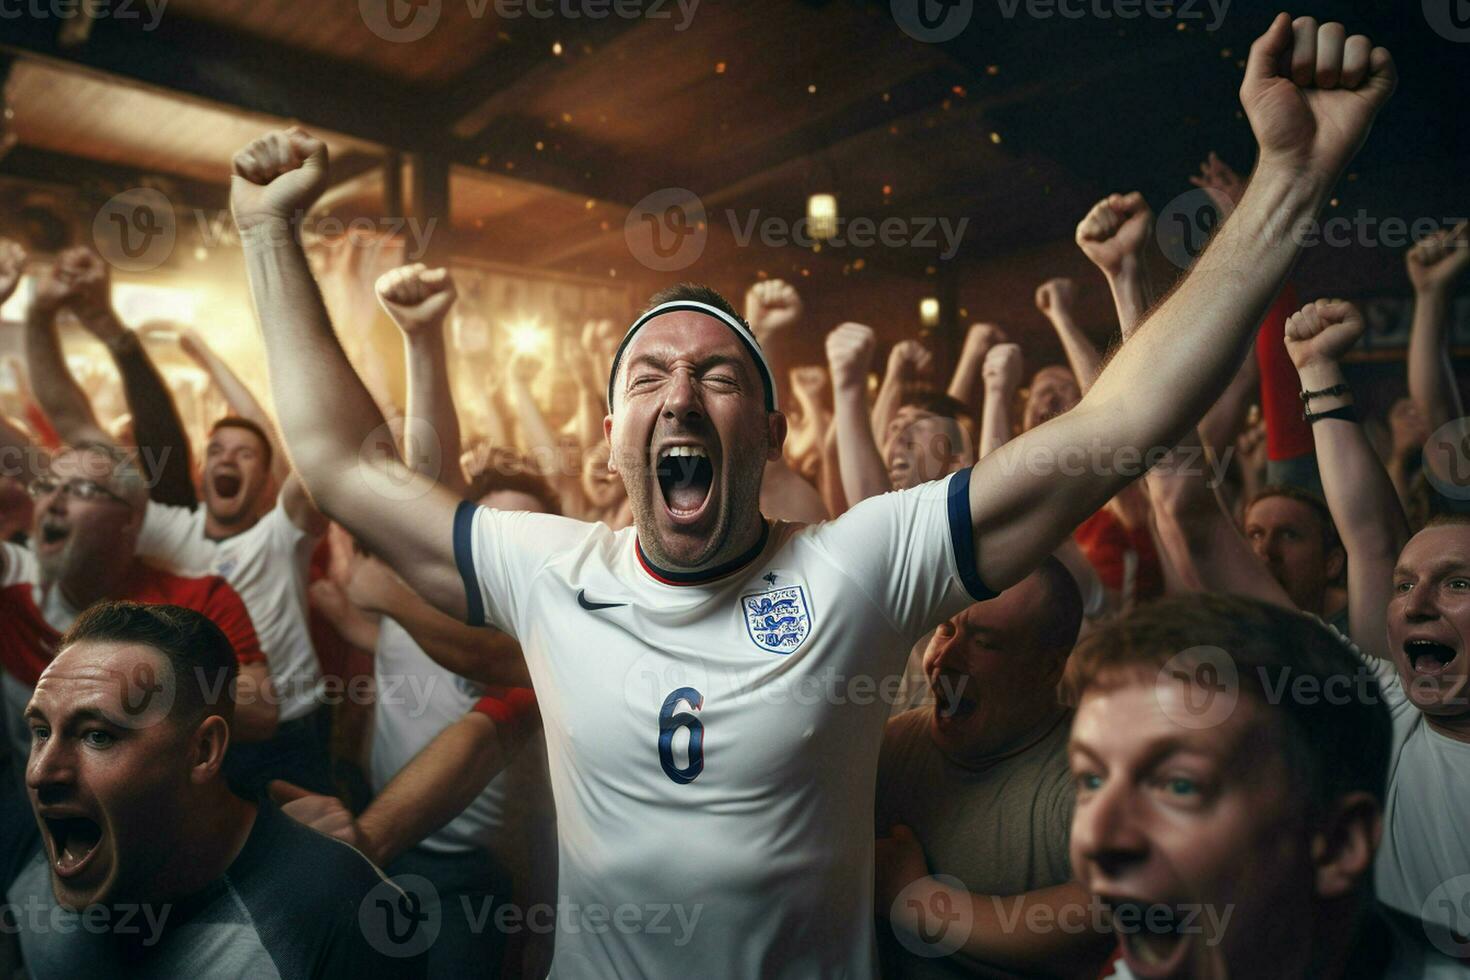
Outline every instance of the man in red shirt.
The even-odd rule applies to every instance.
[[[60,637],[84,609],[103,599],[175,604],[200,612],[214,621],[231,641],[241,665],[234,732],[241,741],[255,741],[271,736],[277,723],[274,699],[266,695],[269,674],[254,626],[239,595],[219,576],[183,577],[154,569],[133,558],[148,492],[140,470],[125,451],[103,444],[84,443],[60,453],[29,488],[35,504],[30,548],[0,542],[0,659],[7,729],[19,758],[27,756],[29,739],[19,721],[33,686],[55,652]]]

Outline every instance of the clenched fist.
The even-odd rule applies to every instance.
[[[25,249],[18,243],[9,239],[0,239],[0,304],[6,302],[13,294],[21,278],[27,257]]]
[[[1416,292],[1447,291],[1452,288],[1456,280],[1470,265],[1470,235],[1466,234],[1470,222],[1461,222],[1456,228],[1442,230],[1428,236],[1417,243],[1407,252],[1406,261],[1409,276]]]
[[[1109,278],[1117,278],[1131,265],[1139,262],[1153,225],[1153,215],[1142,195],[1135,192],[1127,194],[1113,194],[1097,203],[1076,227],[1075,240],[1084,253]]]
[[[815,402],[827,385],[829,379],[828,372],[816,365],[803,365],[791,369],[790,377],[794,391],[799,398],[807,402]]]
[[[849,322],[840,325],[828,334],[826,341],[826,351],[834,388],[866,387],[868,376],[871,370],[876,342],[875,332],[868,326]]]
[[[1036,291],[1035,300],[1038,310],[1049,319],[1062,315],[1071,315],[1075,294],[1075,282],[1069,278],[1053,278],[1042,284]]]
[[[773,279],[756,283],[749,288],[745,297],[745,319],[758,339],[764,340],[767,335],[789,327],[800,319],[803,308],[799,295],[795,289],[783,280]]]
[[[276,222],[297,223],[324,190],[327,177],[327,152],[325,144],[298,127],[270,133],[255,140],[234,156],[231,184],[231,207],[237,226],[242,233]]]
[[[1285,326],[1285,343],[1288,354],[1299,373],[1314,367],[1338,363],[1365,332],[1365,321],[1357,308],[1349,302],[1335,299],[1321,299],[1305,306],[1289,318]]]
[[[904,340],[894,346],[890,352],[887,370],[890,375],[896,378],[911,380],[927,374],[934,366],[934,355],[917,340]]]
[[[1258,171],[1275,168],[1289,177],[1315,176],[1332,182],[1366,138],[1375,116],[1393,93],[1398,78],[1391,54],[1362,35],[1348,35],[1343,25],[1335,22],[1319,24],[1315,18],[1279,14],[1265,33],[1252,44],[1240,92],[1241,103],[1259,145]]]
[[[997,344],[1006,342],[1008,338],[1004,330],[995,324],[985,323],[975,323],[969,328],[961,353],[961,360],[982,361],[988,352]]]
[[[380,303],[395,323],[405,334],[412,335],[439,327],[455,301],[457,294],[455,284],[448,270],[444,268],[429,269],[421,262],[385,272],[376,282],[375,289]]]
[[[982,377],[987,393],[1011,394],[1019,388],[1022,378],[1022,352],[1020,347],[1012,342],[995,345],[987,354],[982,370]]]

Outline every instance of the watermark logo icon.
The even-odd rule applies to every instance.
[[[1455,959],[1470,959],[1470,874],[1458,876],[1441,883],[1426,899],[1421,908],[1420,917],[1424,924],[1426,935],[1437,949]]]
[[[1435,430],[1425,444],[1423,452],[1423,469],[1427,480],[1441,495],[1454,500],[1470,500],[1470,418],[1459,418],[1446,423]]]
[[[950,955],[962,947],[968,940],[974,927],[974,912],[970,903],[956,900],[955,896],[968,894],[968,889],[960,880],[948,875],[936,875],[913,882],[902,890],[894,900],[889,920],[896,922],[913,922],[913,930],[895,926],[894,933],[901,945],[914,955],[926,958],[936,958]]]
[[[663,188],[646,196],[631,209],[625,221],[624,234],[630,252],[639,262],[654,271],[665,272],[682,270],[697,261],[703,253],[708,235],[708,224],[703,203],[693,192],[683,188]]]
[[[926,43],[942,43],[958,37],[968,26],[973,16],[973,0],[891,0],[891,10],[895,21],[904,32],[916,40]]]
[[[153,188],[140,187],[126,190],[112,197],[100,207],[92,223],[93,240],[98,253],[114,267],[130,272],[151,271],[166,262],[172,253],[178,235],[172,202],[161,192]]]
[[[1178,726],[1194,730],[1213,728],[1225,722],[1234,711],[1239,695],[1239,676],[1234,660],[1224,649],[1211,646],[1197,646],[1185,650],[1172,657],[1159,671],[1156,681],[1156,695],[1161,711]]]
[[[1176,197],[1160,212],[1155,229],[1156,240],[1161,251],[1168,260],[1181,270],[1189,268],[1208,243],[1220,221],[1219,210],[1209,193],[1203,189],[1194,189]]]
[[[1470,0],[1422,0],[1422,6],[1425,19],[1431,29],[1447,40],[1459,43],[1470,42]]]
[[[442,908],[437,890],[429,880],[419,875],[404,874],[391,881],[385,879],[368,892],[359,906],[358,920],[364,936],[370,945],[385,956],[403,958],[418,956],[430,948],[438,937],[442,923]]]
[[[392,43],[409,43],[422,39],[436,26],[442,11],[442,0],[359,0],[359,13],[365,25],[377,36]]]

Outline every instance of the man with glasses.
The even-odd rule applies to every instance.
[[[103,599],[176,604],[205,614],[219,626],[236,650],[240,665],[235,735],[244,742],[268,737],[275,728],[276,708],[264,688],[270,675],[252,622],[238,594],[219,576],[184,577],[160,571],[133,558],[148,491],[141,472],[125,452],[102,443],[81,443],[58,454],[28,488],[34,502],[30,548],[0,542],[0,659],[7,731],[20,759],[29,752],[28,736],[19,722],[34,685],[53,655],[61,635],[86,608]]]

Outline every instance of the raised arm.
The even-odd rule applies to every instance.
[[[948,394],[972,410],[980,404],[983,397],[983,369],[990,350],[1009,339],[1003,330],[994,324],[984,323],[974,323],[969,329],[948,389]]]
[[[1062,345],[1070,367],[1083,394],[1089,390],[1100,372],[1102,357],[1077,324],[1074,311],[1075,283],[1069,278],[1054,278],[1039,286],[1035,295],[1036,306],[1052,325]]]
[[[56,318],[63,306],[72,298],[75,289],[71,255],[81,254],[75,249],[61,253],[51,268],[39,277],[24,326],[26,369],[38,404],[65,443],[94,442],[109,443],[113,441],[97,420],[87,396],[68,370],[56,328]]]
[[[224,359],[217,354],[194,328],[186,328],[179,331],[179,349],[206,373],[219,391],[231,413],[255,423],[268,433],[276,431],[274,422],[264,407]],[[278,483],[284,485],[290,474],[290,467],[284,450],[272,453],[272,473]]]
[[[875,440],[867,404],[867,382],[876,341],[871,327],[854,323],[844,323],[829,333],[825,344],[832,380],[837,454],[842,488],[847,505],[851,507],[865,499],[891,490],[892,486]]]
[[[873,405],[871,420],[871,429],[881,437],[886,433],[908,390],[933,370],[934,362],[933,354],[917,340],[904,340],[895,345],[890,352],[886,370]]]
[[[982,373],[984,395],[978,458],[982,458],[1002,446],[1011,439],[1014,429],[1011,409],[1022,379],[1023,359],[1021,348],[1014,343],[1001,343],[991,348],[986,356]]]
[[[1338,176],[1367,134],[1376,112],[1391,94],[1397,80],[1390,55],[1361,36],[1346,38],[1341,26],[1281,15],[1252,47],[1240,96],[1261,148],[1257,168],[1241,202],[1190,272],[1116,355],[1076,409],[1034,428],[976,464],[969,490],[978,570],[989,589],[1002,590],[1017,582],[1082,521],[1130,481],[1131,475],[1118,473],[1119,450],[1142,456],[1152,447],[1171,446],[1217,400],[1246,354],[1253,330],[1300,252],[1287,230],[1318,213]],[[1054,467],[1030,465],[1038,458],[1063,460],[1078,447],[1101,446],[1106,464],[1062,479]]]
[[[804,315],[804,305],[797,290],[784,280],[770,279],[758,282],[749,287],[744,299],[744,317],[760,344],[769,364],[782,402],[789,401],[792,393],[788,384],[789,375],[792,364],[792,342]]]
[[[1113,296],[1121,330],[1126,337],[1142,320],[1148,309],[1151,298],[1143,250],[1152,233],[1154,217],[1141,193],[1134,192],[1126,194],[1112,194],[1098,202],[1076,227],[1075,239],[1080,249],[1103,272]],[[1079,373],[1079,385],[1086,389]]]
[[[1367,654],[1388,659],[1386,610],[1392,595],[1393,571],[1399,553],[1409,536],[1408,525],[1393,484],[1352,411],[1352,393],[1344,391],[1332,396],[1313,396],[1307,406],[1314,417],[1312,429],[1324,494],[1347,556],[1349,623],[1353,641]],[[1356,307],[1342,300],[1317,300],[1292,316],[1286,323],[1285,344],[1305,391],[1313,392],[1346,385],[1340,361],[1364,333],[1365,323]],[[1341,417],[1319,417],[1341,411]]]
[[[466,483],[460,463],[461,437],[449,379],[444,323],[458,293],[447,269],[429,269],[420,262],[384,273],[374,286],[380,303],[403,334],[408,375],[408,395],[403,437],[406,460],[411,469],[437,481],[456,495],[463,493]]]
[[[1408,358],[1409,394],[1422,413],[1430,431],[1465,414],[1449,353],[1450,314],[1456,282],[1470,265],[1470,222],[1461,222],[1456,228],[1437,232],[1420,241],[1407,253],[1406,264],[1415,292],[1414,308]]]
[[[462,621],[468,603],[453,552],[453,529],[458,501],[452,493],[405,467],[380,411],[351,367],[335,334],[297,235],[300,221],[325,186],[327,158],[325,145],[297,128],[259,138],[235,156],[231,195],[232,208],[241,236],[257,318],[265,341],[271,387],[280,426],[296,471],[321,509],[355,533],[434,605]]]
[[[149,481],[149,499],[167,505],[192,507],[197,503],[189,439],[171,394],[156,366],[143,348],[140,337],[121,323],[112,305],[110,278],[107,263],[93,250],[84,248],[69,250],[58,262],[66,261],[73,290],[67,304],[84,328],[105,345],[120,375],[136,445],[141,450]]]

